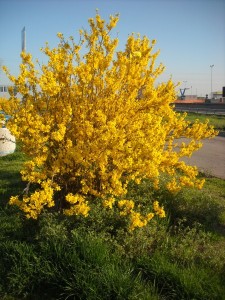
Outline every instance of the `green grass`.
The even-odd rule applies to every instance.
[[[136,231],[132,235],[124,229],[123,222],[110,211],[106,213],[97,205],[89,218],[71,218],[55,213],[45,213],[37,220],[27,220],[18,209],[7,204],[10,195],[21,193],[24,187],[20,177],[20,170],[25,158],[18,149],[14,154],[0,158],[0,298],[5,300],[34,299],[110,299],[165,300],[169,299],[224,300],[225,296],[225,195],[225,181],[217,178],[206,178],[206,183],[202,191],[186,189],[174,196],[166,191],[163,187],[158,191],[154,192],[150,182],[145,180],[139,186],[130,183],[128,196],[140,202],[144,202],[157,198],[165,206],[167,213],[167,219],[153,220],[149,226]]]
[[[0,170],[1,168],[0,177],[0,197],[1,203],[7,201],[11,195],[13,195],[17,194],[20,189],[22,190],[23,184],[21,181],[20,171],[25,160],[26,160],[25,155],[23,155],[20,151],[18,146],[16,150],[14,153],[3,157],[0,157]]]
[[[213,115],[207,115],[195,113],[192,113],[188,112],[187,117],[186,119],[192,122],[193,122],[197,119],[199,119],[199,121],[203,122],[207,119],[209,120],[209,124],[214,126],[217,129],[223,131],[225,130],[225,116]]]

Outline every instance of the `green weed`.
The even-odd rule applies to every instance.
[[[54,213],[45,213],[37,220],[27,220],[18,209],[7,204],[8,196],[20,193],[23,188],[19,171],[25,158],[19,151],[6,157],[0,158],[0,167],[2,171],[0,177],[0,298],[6,300],[31,299],[134,299],[142,300],[193,299],[224,300],[225,260],[224,248],[225,244],[224,218],[225,208],[225,181],[215,178],[206,178],[206,183],[202,191],[186,189],[176,195],[169,194],[162,185],[158,192],[153,191],[151,183],[146,179],[140,185],[130,182],[127,197],[134,199],[140,205],[150,203],[156,199],[164,206],[167,212],[167,219],[153,219],[148,226],[135,231],[132,234],[125,229],[125,223],[111,210],[103,211],[100,205],[93,203],[93,208],[89,218],[69,217]]]

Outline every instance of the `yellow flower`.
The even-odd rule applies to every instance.
[[[88,205],[88,201],[85,201],[85,198],[82,196],[78,194],[74,195],[72,193],[68,193],[70,194],[67,194],[66,199],[70,204],[72,204],[70,208],[69,209],[65,209],[64,212],[65,214],[70,216],[73,215],[82,215],[87,218],[90,208]]]
[[[22,197],[13,196],[9,203],[16,205],[30,218],[37,218],[45,208],[58,207],[59,196],[65,214],[88,216],[90,206],[88,201],[98,201],[105,207],[113,209],[130,221],[131,230],[145,226],[154,216],[165,217],[164,208],[156,201],[153,205],[153,213],[148,213],[147,205],[141,209],[146,211],[145,215],[134,210],[136,200],[126,200],[129,184],[132,180],[139,185],[144,179],[152,180],[156,189],[160,187],[164,172],[170,177],[167,187],[170,192],[177,192],[184,186],[201,188],[204,182],[197,179],[198,171],[195,167],[185,165],[183,158],[198,150],[202,145],[199,141],[216,135],[217,133],[207,122],[203,123],[197,121],[190,125],[185,116],[174,111],[173,104],[176,98],[176,86],[171,79],[164,83],[157,84],[159,75],[164,71],[164,65],[155,63],[160,51],[153,53],[153,47],[156,41],[132,33],[128,38],[124,49],[117,50],[118,38],[113,39],[110,32],[116,25],[119,19],[118,15],[110,16],[108,23],[97,14],[94,18],[89,19],[90,30],[81,30],[78,45],[71,36],[67,42],[62,33],[57,34],[60,40],[58,46],[51,49],[47,42],[42,51],[47,57],[46,63],[36,68],[29,53],[21,52],[22,61],[18,77],[12,76],[6,67],[4,71],[18,91],[17,96],[12,92],[9,99],[0,99],[0,111],[12,116],[7,122],[7,127],[21,144],[22,150],[29,159],[24,165],[21,172],[23,180],[37,187]],[[189,141],[182,144],[178,140],[185,135]],[[117,206],[113,204],[118,196],[119,200]]]
[[[62,39],[63,38],[63,34],[60,32],[57,33],[58,38]]]
[[[122,215],[123,216],[128,214],[131,213],[134,207],[134,201],[132,200],[121,200],[119,201],[118,202],[118,206],[122,211],[121,210],[120,215]]]
[[[135,57],[137,57],[141,58],[142,54],[140,51],[135,51],[131,54]]]
[[[159,206],[159,202],[158,201],[154,201],[153,204],[153,209],[156,215],[157,215],[161,218],[164,218],[166,215],[164,209],[164,208]]]
[[[104,207],[108,207],[108,208],[112,209],[113,205],[115,202],[115,198],[111,197],[103,201],[103,205]]]

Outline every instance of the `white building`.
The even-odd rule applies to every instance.
[[[3,97],[8,98],[9,96],[8,90],[9,86],[7,85],[0,85],[0,97]]]
[[[212,93],[212,97],[211,101],[216,103],[220,102],[224,102],[223,94],[221,90],[221,92],[219,91],[214,92]]]
[[[12,86],[8,85],[0,85],[0,98],[7,98],[7,100],[10,96],[9,91],[10,86],[12,89]],[[18,95],[15,88],[14,89],[14,95],[17,95],[18,97]]]

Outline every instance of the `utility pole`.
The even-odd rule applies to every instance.
[[[26,38],[25,25],[23,29],[22,30],[21,35],[22,53],[23,51],[26,52]]]
[[[215,65],[210,65],[211,71],[211,100],[213,95],[212,92],[212,70],[214,66]]]

